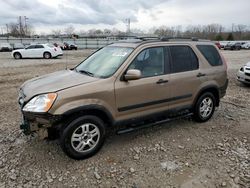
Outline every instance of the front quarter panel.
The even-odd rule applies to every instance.
[[[115,106],[114,83],[114,78],[110,77],[112,78],[98,80],[98,81],[73,87],[68,89],[62,90],[58,92],[58,96],[55,102],[52,107],[49,111],[50,114],[55,115],[61,115],[73,110],[81,108],[85,106],[93,106],[95,105],[103,108],[110,112],[110,113],[114,118],[115,114]]]

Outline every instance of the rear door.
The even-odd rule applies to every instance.
[[[43,56],[44,50],[44,46],[42,45],[36,45],[35,51],[34,52],[34,56],[37,57],[42,58]]]
[[[171,89],[171,100],[168,106],[172,109],[179,108],[185,108],[191,106],[195,97],[195,95],[199,88],[201,84],[201,79],[204,75],[200,72],[199,67],[199,61],[196,55],[192,49],[190,45],[169,45],[169,52],[171,55],[171,71],[169,84]]]
[[[118,115],[119,116],[127,119],[144,115],[168,109],[168,99],[170,98],[169,83],[168,85],[169,75],[166,73],[169,71],[169,67],[167,67],[165,61],[168,61],[168,57],[164,56],[165,48],[163,47],[154,47],[150,48],[147,48],[141,51],[133,61],[132,61],[127,70],[131,69],[135,69],[140,70],[142,74],[142,78],[137,80],[129,81],[124,81],[118,78],[115,83],[115,92]]]
[[[211,80],[215,81],[217,85],[222,86],[223,86],[226,84],[227,80],[227,69],[225,59],[223,64],[223,57],[220,53],[218,49],[216,49],[214,45],[206,44],[207,45],[203,44],[201,45],[197,45],[197,48],[200,52],[204,58],[205,63],[206,67],[204,68],[204,72],[205,70],[207,80]]]

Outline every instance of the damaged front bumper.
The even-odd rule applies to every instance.
[[[32,133],[32,132],[36,132],[42,129],[44,129],[43,130],[56,125],[61,121],[62,117],[57,115],[52,115],[48,113],[38,113],[26,112],[22,111],[22,123],[20,124],[20,128],[23,132],[24,134],[28,135]]]

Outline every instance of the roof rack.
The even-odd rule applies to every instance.
[[[200,39],[196,37],[161,37],[161,41],[201,41],[206,42],[204,41],[209,41],[211,40],[205,39]]]
[[[160,39],[163,41],[178,40],[189,40],[194,41],[198,41],[200,40],[196,37],[189,37],[191,38],[187,37],[161,37]]]
[[[145,36],[143,37],[135,37],[135,39],[138,39],[143,41],[154,40],[160,40],[160,37],[150,36]]]
[[[150,37],[152,36],[148,37],[149,36],[145,37],[136,37],[134,38],[142,41],[150,41],[154,40],[155,42],[155,40],[160,41],[201,41],[206,42],[211,40],[203,39],[199,39],[196,37]]]

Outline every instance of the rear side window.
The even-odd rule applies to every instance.
[[[44,48],[44,46],[42,45],[36,45],[36,48]]]
[[[188,46],[171,46],[169,47],[170,51],[172,60],[172,71],[170,72],[175,73],[189,71],[195,70],[199,68],[199,65],[197,57],[194,53],[192,49]]]
[[[197,45],[198,50],[199,50],[209,63],[212,66],[217,66],[222,65],[222,60],[218,52],[214,46],[210,45]]]

